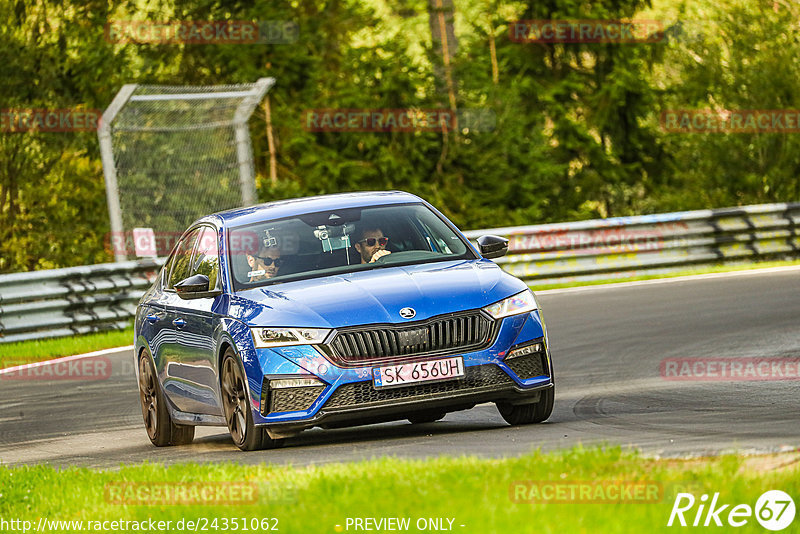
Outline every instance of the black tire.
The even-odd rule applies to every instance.
[[[554,402],[554,394],[555,388],[552,387],[545,390],[540,393],[540,400],[536,403],[516,405],[506,402],[500,402],[496,403],[498,410],[505,421],[511,425],[517,425],[539,423],[548,419],[552,413]]]
[[[408,421],[412,424],[416,425],[419,424],[432,423],[440,420],[446,416],[446,412],[421,412],[408,417]]]
[[[159,447],[173,445],[185,445],[191,443],[194,438],[195,427],[188,425],[177,425],[171,420],[165,399],[148,352],[144,349],[139,356],[139,384],[140,400],[145,428],[149,438],[154,445]]]
[[[283,445],[283,439],[272,439],[263,427],[255,427],[253,419],[245,383],[245,374],[238,356],[232,349],[228,348],[223,356],[220,374],[222,401],[225,418],[231,436],[235,444],[243,451],[251,451],[279,447]]]

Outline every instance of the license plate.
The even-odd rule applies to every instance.
[[[373,383],[376,388],[405,385],[423,382],[453,379],[465,376],[463,358],[459,356],[451,358],[373,368]]]

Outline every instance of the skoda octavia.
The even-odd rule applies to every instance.
[[[226,425],[236,445],[243,451],[274,447],[303,430],[316,426],[327,428],[405,419],[414,424],[434,422],[453,411],[468,409],[480,403],[493,402],[509,425],[543,422],[551,415],[554,399],[554,382],[545,324],[535,296],[522,281],[504,272],[490,259],[505,255],[509,241],[498,236],[481,236],[474,247],[446,217],[422,199],[404,192],[376,192],[333,195],[276,202],[213,214],[197,221],[182,235],[153,284],[138,304],[135,325],[135,359],[144,422],[149,438],[157,446],[191,443],[196,425]]]

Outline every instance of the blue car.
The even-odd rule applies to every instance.
[[[138,304],[135,323],[135,358],[144,422],[149,438],[157,446],[191,443],[196,425],[227,426],[235,444],[242,450],[272,449],[308,427],[328,428],[407,419],[413,424],[436,422],[449,412],[468,409],[485,402],[495,402],[504,420],[513,425],[541,422],[551,415],[554,399],[554,382],[545,323],[535,297],[525,283],[501,270],[491,259],[506,254],[509,241],[498,236],[481,236],[474,247],[451,222],[427,202],[411,194],[396,191],[331,195],[275,202],[213,214],[196,221],[180,238],[154,283]]]

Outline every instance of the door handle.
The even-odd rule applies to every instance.
[[[176,319],[172,321],[172,323],[175,327],[180,328],[184,327],[186,325],[186,321],[180,318],[176,318]]]
[[[150,324],[154,324],[158,322],[161,318],[160,316],[154,314],[146,315],[146,319]]]

